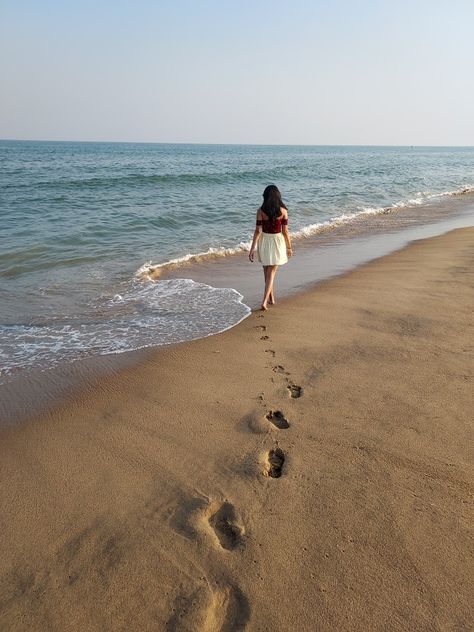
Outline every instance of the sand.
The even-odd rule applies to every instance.
[[[48,413],[1,432],[1,484],[0,629],[5,630],[241,630],[269,631],[468,630],[474,628],[471,593],[473,575],[472,428],[474,354],[474,229],[465,229],[420,242],[284,301],[264,314],[255,313],[235,328],[217,336],[153,352],[147,361],[108,377]]]

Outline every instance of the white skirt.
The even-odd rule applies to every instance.
[[[282,265],[288,262],[286,247],[286,243],[282,233],[268,233],[262,232],[257,243],[257,251],[258,259],[264,266],[271,265]]]

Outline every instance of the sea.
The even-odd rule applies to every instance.
[[[242,266],[254,229],[256,211],[262,200],[263,188],[272,182],[279,187],[288,209],[296,256],[287,266],[297,265],[299,246],[318,248],[318,240],[333,242],[412,223],[425,223],[450,212],[448,200],[474,194],[474,147],[284,146],[14,141],[0,141],[0,384],[11,381],[33,370],[44,370],[94,356],[114,354],[205,337],[230,328],[249,315],[251,308],[241,290],[241,278],[252,268]],[[227,272],[227,286],[213,282],[213,272],[222,260],[240,262],[234,277]],[[206,265],[206,283],[197,271]]]

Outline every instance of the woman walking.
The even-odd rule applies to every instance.
[[[256,249],[258,258],[263,266],[265,281],[265,289],[261,309],[266,311],[268,304],[275,304],[275,298],[273,290],[274,279],[279,265],[285,264],[292,255],[291,243],[288,231],[288,211],[282,200],[280,192],[275,185],[268,185],[263,192],[263,205],[257,210],[256,226],[248,258],[253,262]]]

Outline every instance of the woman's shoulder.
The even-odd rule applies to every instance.
[[[281,216],[283,219],[288,219],[288,210],[284,207],[282,207],[280,208]]]
[[[260,206],[257,210],[257,219],[262,220],[266,219],[266,216],[262,210],[262,209]]]

